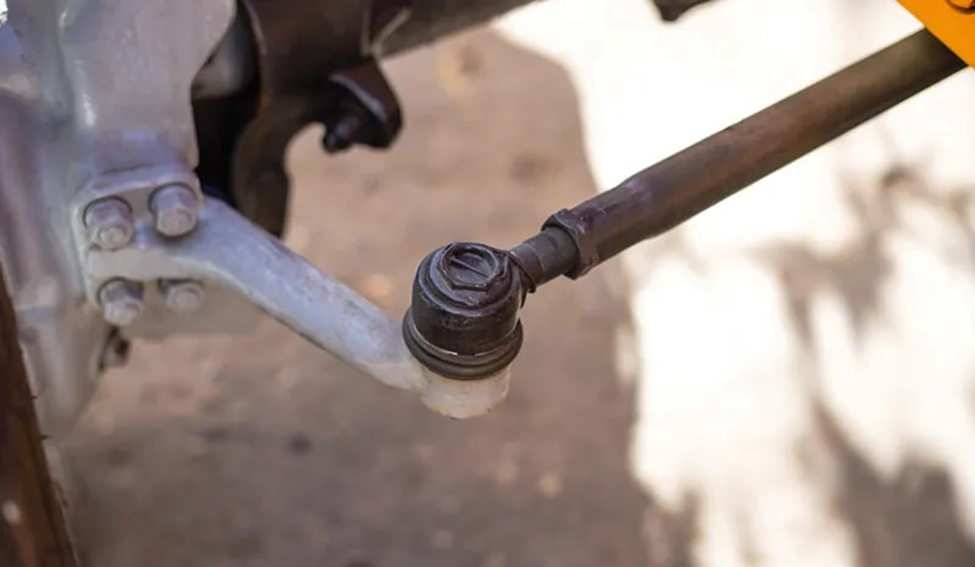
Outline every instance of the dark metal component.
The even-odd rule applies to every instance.
[[[196,172],[207,196],[219,196],[220,200],[234,205],[234,196],[231,192],[233,161],[239,138],[247,125],[257,113],[260,90],[253,64],[258,59],[256,45],[251,33],[252,26],[246,10],[238,10],[237,19],[228,33],[246,35],[246,41],[237,41],[235,47],[250,49],[251,53],[244,56],[234,56],[236,60],[248,62],[251,66],[249,70],[238,73],[249,78],[238,91],[219,96],[192,97],[194,120],[199,156]],[[281,220],[261,222],[261,218],[253,217],[259,224],[272,232],[281,224]]]
[[[556,213],[547,219],[543,226],[543,230],[551,230],[555,229],[563,231],[569,235],[573,244],[573,249],[563,249],[563,254],[570,250],[576,255],[572,263],[574,267],[569,273],[574,277],[578,277],[602,261],[599,246],[602,241],[602,234],[594,233],[596,223],[587,216],[580,214],[579,209],[592,201],[588,201],[571,210],[563,210]],[[562,266],[568,263],[566,259],[560,258]],[[575,274],[582,267],[587,267],[581,273]]]
[[[444,290],[448,298],[455,303],[471,307],[493,302],[499,292],[503,292],[508,278],[508,266],[502,253],[486,246],[474,244],[452,244],[443,249],[441,253],[434,256],[433,264],[435,268],[430,275],[438,287]]]
[[[333,79],[340,70],[357,68],[371,59],[378,43],[406,18],[409,5],[408,0],[241,0],[251,23],[257,49],[260,94],[253,117],[236,138],[229,185],[213,184],[229,187],[230,201],[243,214],[274,234],[282,235],[286,222],[289,181],[283,165],[288,145],[296,133],[309,124],[324,122],[335,116],[346,90],[335,85]],[[387,132],[389,127],[381,123],[378,133]]]
[[[462,354],[440,348],[426,340],[416,327],[415,321],[408,310],[403,325],[403,334],[406,345],[417,360],[432,371],[447,378],[460,381],[474,381],[489,378],[504,370],[517,356],[523,344],[523,331],[520,320],[507,341],[503,342],[495,349],[474,354]]]
[[[347,149],[357,143],[380,149],[389,147],[395,140],[402,128],[403,122],[401,109],[395,93],[374,59],[370,59],[361,65],[337,71],[330,80],[342,90],[339,103],[326,120],[327,133],[324,140],[325,149],[333,153]]]
[[[234,195],[230,192],[235,153],[239,138],[246,127],[255,116],[258,105],[259,95],[258,87],[256,81],[242,91],[226,97],[199,99],[193,101],[194,118],[199,154],[199,160],[196,172],[206,192],[212,190],[222,193],[221,200],[234,205]],[[261,223],[265,228],[270,229],[267,225]]]
[[[518,315],[523,298],[522,283],[509,255],[504,251],[478,244],[456,243],[440,249],[426,257],[418,269],[413,289],[412,304],[404,319],[404,335],[411,351],[419,360],[438,374],[462,380],[474,380],[489,377],[504,369],[516,357],[522,342],[522,333]]]
[[[355,66],[373,55],[378,41],[389,34],[395,26],[403,23],[409,11],[410,2],[403,0],[242,0],[252,23],[260,57],[259,66],[263,90],[272,96],[288,94],[307,94],[325,85],[335,70]]]
[[[576,244],[572,236],[568,231],[555,227],[547,227],[541,232],[513,248],[509,253],[512,260],[520,269],[522,273],[524,290],[528,293],[533,293],[539,286],[572,270],[577,263]]]
[[[575,256],[574,267],[566,274],[575,279],[627,248],[670,229],[733,194],[965,67],[963,62],[928,32],[922,30],[798,93],[636,174],[617,187],[571,209],[557,213],[545,223],[545,228],[558,227],[572,235],[575,247],[561,247],[552,265],[565,266],[570,255]]]
[[[673,22],[679,19],[683,15],[693,8],[711,1],[712,0],[652,0],[663,20],[669,22]]]
[[[368,29],[370,42],[369,52],[372,53],[379,49],[380,45],[389,38],[391,34],[408,21],[412,14],[413,0],[372,0]]]
[[[337,118],[326,124],[326,133],[323,139],[323,147],[330,153],[338,153],[349,149],[364,138],[364,132],[367,127],[368,117],[364,111],[357,108],[348,111]]]
[[[200,176],[206,184],[227,190],[227,201],[251,220],[275,235],[282,235],[286,224],[289,182],[283,163],[286,150],[294,135],[308,124],[324,123],[328,131],[324,143],[328,151],[339,151],[356,143],[386,148],[396,137],[401,119],[397,105],[384,104],[378,115],[371,104],[365,104],[372,118],[361,116],[361,106],[352,112],[344,91],[331,81],[340,70],[358,67],[380,52],[387,55],[437,39],[462,28],[479,24],[529,1],[525,0],[240,0],[242,17],[251,28],[259,78],[242,92],[222,100],[199,102],[196,114],[201,150]],[[381,91],[370,90],[370,98],[381,101],[387,98]]]

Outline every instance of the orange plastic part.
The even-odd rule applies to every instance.
[[[975,0],[899,0],[901,4],[923,23],[928,30],[962,59],[971,66],[975,66],[975,9]]]

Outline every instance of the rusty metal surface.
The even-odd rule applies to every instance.
[[[370,57],[364,63],[336,71],[329,80],[339,89],[336,93],[336,104],[330,112],[326,124],[327,134],[323,143],[326,150],[335,153],[359,144],[379,149],[386,149],[395,142],[403,126],[402,111],[393,87],[386,79],[377,61]]]
[[[375,54],[388,55],[424,44],[465,28],[482,23],[528,2],[524,0],[364,0],[351,2],[291,0],[244,0],[247,15],[254,30],[260,74],[259,94],[252,92],[249,97],[257,103],[246,125],[241,127],[239,115],[228,122],[239,135],[225,184],[231,201],[248,218],[275,234],[282,234],[286,225],[289,182],[283,163],[285,151],[296,133],[311,123],[327,123],[333,127],[341,123],[332,116],[338,103],[332,79],[337,70],[358,66]],[[332,136],[331,151],[337,151],[345,147]],[[375,147],[385,147],[395,134],[380,143],[366,143]],[[394,115],[399,123],[397,108],[379,115]],[[216,130],[227,130],[222,123]]]
[[[42,445],[25,369],[21,358],[12,304],[6,294],[2,272],[0,272],[0,508],[0,565],[7,567],[76,567],[77,563],[72,552],[60,507],[57,503]]]
[[[480,24],[523,4],[526,0],[483,0],[459,2],[448,0],[361,0],[345,2],[330,0],[244,0],[244,15],[253,29],[260,81],[238,95],[197,107],[206,172],[200,172],[206,180],[213,179],[234,206],[249,218],[274,234],[284,234],[290,181],[283,165],[285,151],[296,133],[309,124],[322,123],[328,127],[327,150],[338,152],[357,142],[384,149],[397,135],[402,120],[392,90],[373,80],[379,87],[364,100],[392,102],[377,110],[366,103],[371,118],[366,132],[356,138],[344,130],[358,130],[363,118],[347,113],[348,87],[335,72],[364,66],[375,55],[388,55],[432,41],[469,26]],[[214,118],[205,115],[215,111],[225,116]],[[362,92],[354,91],[355,98],[363,102]]]
[[[259,94],[253,118],[242,130],[234,152],[229,191],[235,207],[263,227],[276,234],[283,233],[286,218],[289,180],[283,164],[286,148],[295,134],[308,124],[329,122],[344,92],[334,84],[333,76],[336,71],[360,66],[372,56],[377,42],[405,19],[409,2],[405,0],[360,0],[348,2],[325,0],[310,3],[305,0],[245,0],[243,4],[254,33],[260,77]]]
[[[657,236],[896,105],[964,68],[965,63],[929,33],[922,30],[632,176],[617,187],[568,210],[560,211],[546,222],[547,229],[562,229],[574,237],[575,245],[550,250],[547,265],[560,268],[568,264],[569,256],[575,257],[575,266],[567,275],[579,278],[597,265],[643,240]],[[534,280],[545,281],[553,274],[536,274]]]

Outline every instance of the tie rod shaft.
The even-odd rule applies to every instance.
[[[506,252],[482,244],[455,243],[433,252],[420,266],[414,286],[413,303],[404,320],[404,333],[410,349],[418,359],[438,372],[467,381],[490,375],[511,362],[517,353],[523,336],[517,313],[527,294],[560,275],[576,279],[629,247],[668,230],[964,68],[966,64],[928,32],[923,29],[785,99],[633,175],[617,187],[549,217],[539,233]]]

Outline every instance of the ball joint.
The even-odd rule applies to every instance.
[[[455,243],[434,251],[421,262],[414,281],[411,306],[404,319],[403,332],[406,343],[412,354],[423,364],[435,373],[451,379],[466,381],[485,379],[494,376],[508,367],[520,351],[524,337],[518,314],[525,296],[519,270],[507,252],[481,244]]]

